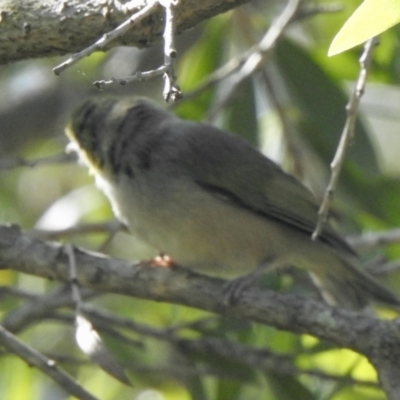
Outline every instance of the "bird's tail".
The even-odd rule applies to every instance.
[[[341,259],[337,266],[340,270],[335,269],[323,274],[323,275],[312,272],[310,274],[314,282],[320,290],[323,297],[331,305],[358,310],[365,308],[371,300],[386,304],[392,307],[400,309],[400,299],[394,294],[371,276],[357,267],[351,261],[347,260]]]

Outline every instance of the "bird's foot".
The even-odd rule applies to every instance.
[[[167,255],[163,253],[159,253],[161,254],[148,261],[149,264],[154,267],[169,268],[177,264]]]
[[[271,263],[271,259],[265,259],[256,269],[250,273],[233,279],[226,282],[223,288],[224,296],[224,304],[228,306],[229,305],[234,305],[245,290],[249,288],[255,284],[263,274],[265,274],[267,271],[275,266],[275,264]]]
[[[223,288],[224,298],[224,304],[228,306],[236,304],[238,300],[244,291],[253,285],[259,278],[260,274],[254,272],[247,275],[242,276],[230,280],[225,283]]]

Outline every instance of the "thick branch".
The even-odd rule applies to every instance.
[[[94,42],[105,33],[111,30],[128,18],[130,14],[142,8],[150,1],[138,0],[129,3],[129,15],[125,12],[123,5],[116,1],[93,0],[89,1],[76,0],[62,1],[56,0],[28,1],[2,0],[0,7],[0,64],[24,59],[60,55],[77,52]],[[177,34],[191,28],[206,19],[250,1],[250,0],[187,0],[179,2],[175,14]],[[112,42],[109,46],[126,45],[141,47],[147,46],[162,38],[165,23],[162,7],[157,7],[156,11],[127,33],[123,37]]]
[[[376,359],[384,351],[385,343],[390,344],[390,351],[385,351],[387,357],[393,361],[393,365],[398,364],[400,359],[400,342],[391,321],[382,321],[368,315],[332,308],[322,303],[291,295],[271,292],[254,287],[244,292],[234,305],[224,306],[225,297],[223,280],[199,275],[182,268],[154,268],[145,263],[136,264],[128,261],[113,259],[77,248],[75,253],[78,267],[78,279],[82,286],[105,292],[110,292],[143,298],[185,305],[267,324],[297,333],[307,333],[349,348]],[[7,268],[34,275],[62,281],[69,281],[68,257],[62,245],[43,241],[22,233],[17,227],[0,226],[0,268]]]

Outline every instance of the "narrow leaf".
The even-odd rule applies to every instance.
[[[333,40],[327,55],[332,56],[340,53],[362,43],[375,36],[385,31],[396,24],[400,22],[400,0],[365,0],[356,10],[345,23]]]

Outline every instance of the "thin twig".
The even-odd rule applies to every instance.
[[[80,52],[73,55],[67,60],[54,68],[53,67],[53,71],[57,76],[66,69],[74,64],[83,58],[90,55],[94,52],[103,49],[108,43],[122,35],[127,31],[133,26],[138,23],[151,13],[155,8],[159,4],[158,1],[152,1],[121,24],[115,29],[103,35],[100,39],[90,46]]]
[[[164,65],[156,69],[143,72],[137,72],[131,76],[119,78],[112,77],[112,79],[96,81],[93,83],[97,88],[102,89],[106,86],[117,83],[117,84],[124,85],[133,81],[143,81],[159,75],[163,75],[165,82],[163,93],[163,97],[167,102],[170,100],[176,101],[182,97],[180,89],[176,83],[175,68],[175,60],[177,53],[174,44],[175,27],[174,18],[173,7],[178,4],[178,0],[154,0],[112,31],[105,34],[97,42],[78,53],[75,54],[66,61],[54,68],[53,71],[57,76],[64,70],[77,62],[84,57],[89,55],[96,51],[103,49],[106,44],[125,33],[133,25],[139,22],[145,17],[151,13],[157,5],[161,5],[165,10],[164,49]]]
[[[207,76],[196,88],[189,92],[185,92],[185,94],[182,101],[186,101],[194,97],[216,84],[228,78],[240,68],[248,57],[255,51],[256,51],[254,47],[253,48],[243,53],[239,56],[230,60],[225,64]],[[170,106],[173,107],[173,105]]]
[[[249,57],[244,62],[231,78],[228,89],[214,107],[209,111],[208,120],[210,121],[214,120],[220,110],[228,103],[238,87],[243,81],[254,73],[265,61],[266,57],[279,39],[288,25],[293,19],[298,11],[303,0],[289,0],[288,4],[280,15],[272,24],[258,45]]]
[[[29,231],[29,235],[35,237],[39,237],[45,239],[51,239],[51,240],[77,235],[83,234],[104,233],[113,234],[118,231],[124,229],[124,225],[120,221],[116,220],[111,220],[107,221],[93,223],[84,223],[73,226],[68,228],[56,230],[34,229]]]
[[[390,230],[381,232],[370,232],[363,234],[359,236],[347,237],[346,239],[352,247],[359,249],[371,249],[397,243],[400,243],[400,228]]]
[[[3,327],[15,334],[16,333],[22,331],[35,322],[43,319],[55,313],[55,310],[62,307],[73,307],[74,304],[71,297],[70,285],[64,284],[57,287],[49,293],[39,296],[39,295],[17,308],[11,310],[3,316],[2,323]],[[84,299],[92,298],[100,294],[86,288],[82,288],[81,295]]]
[[[4,327],[0,326],[0,341],[1,345],[11,352],[17,355],[29,364],[28,365],[34,366],[39,369],[52,379],[68,393],[82,400],[96,400],[96,398],[88,392],[74,379],[64,371],[57,366],[55,362],[21,341],[16,337],[5,329]]]
[[[17,298],[31,301],[35,301],[41,298],[41,296],[37,294],[31,293],[19,288],[7,286],[0,286],[0,298],[7,296],[13,297]]]
[[[75,338],[79,347],[89,358],[106,372],[127,386],[131,386],[131,383],[127,377],[124,370],[116,360],[112,354],[105,345],[99,334],[90,321],[84,316],[82,312],[84,304],[80,292],[77,271],[75,252],[72,245],[69,244],[65,246],[69,261],[70,277],[72,292],[72,297],[75,303],[76,312],[75,315]]]
[[[240,69],[235,76],[236,78],[225,99],[218,103],[221,107],[227,102],[238,85],[258,68],[264,60],[265,56],[274,45],[282,33],[286,26],[293,18],[299,7],[301,0],[290,0],[288,5],[277,21],[273,24],[259,44],[249,51],[242,54],[239,58],[228,63],[217,71],[194,92],[189,95],[189,98],[201,91],[215,83],[231,75]],[[100,89],[113,84],[119,84],[123,85],[135,81],[143,81],[159,75],[164,75],[165,83],[163,94],[166,101],[171,100],[176,101],[182,97],[180,89],[176,83],[176,79],[174,69],[176,54],[174,43],[174,16],[171,8],[179,2],[176,0],[160,0],[159,4],[165,8],[166,22],[164,33],[164,65],[156,69],[143,72],[138,72],[131,76],[117,78],[113,77],[108,80],[95,81],[94,85]],[[220,107],[214,112],[217,113]],[[213,118],[213,112],[211,118]]]
[[[66,252],[68,256],[70,269],[70,279],[72,294],[72,298],[75,304],[77,314],[79,314],[83,303],[82,299],[78,285],[79,285],[77,275],[77,271],[75,254],[73,246],[71,244],[67,244],[65,247]]]
[[[175,68],[175,60],[177,56],[177,52],[175,48],[174,40],[175,32],[174,16],[172,7],[178,4],[178,0],[168,0],[161,3],[165,9],[165,28],[163,37],[164,39],[164,65],[168,67],[164,75],[165,86],[164,87],[163,96],[166,102],[170,100],[175,102],[182,97],[182,95],[179,87],[176,83]]]
[[[36,159],[28,160],[18,157],[0,160],[0,170],[5,170],[17,168],[22,167],[26,167],[33,168],[38,166],[47,165],[60,164],[74,162],[77,160],[76,156],[72,154],[61,153],[53,156],[45,157]]]
[[[253,46],[248,50],[236,57],[231,59],[222,66],[210,74],[194,89],[189,92],[186,92],[182,101],[185,101],[196,96],[216,84],[228,78],[243,66],[243,65],[252,55],[263,51],[258,44]],[[333,4],[329,5],[321,5],[313,6],[310,8],[299,8],[295,16],[295,20],[304,19],[319,13],[328,13],[340,11],[339,7],[343,7],[339,4]],[[291,22],[293,22],[292,18]]]
[[[346,107],[347,114],[347,118],[335,156],[331,164],[331,177],[320,208],[318,212],[318,220],[314,231],[311,239],[316,240],[323,229],[323,225],[327,222],[330,208],[339,179],[340,174],[345,158],[346,152],[350,142],[354,136],[357,114],[361,98],[364,92],[367,74],[376,42],[376,38],[371,38],[366,42],[364,51],[359,61],[360,65],[360,72],[354,90]]]
[[[163,36],[164,42],[164,65],[152,70],[141,72],[142,71],[137,72],[131,76],[118,78],[113,77],[108,80],[95,81],[94,84],[97,88],[102,89],[109,85],[116,84],[125,85],[128,83],[135,81],[144,81],[159,75],[163,75],[165,83],[163,93],[164,99],[168,102],[169,100],[176,101],[182,97],[182,95],[179,87],[176,83],[175,68],[175,60],[177,56],[177,52],[175,48],[174,40],[175,34],[175,22],[174,18],[173,7],[178,4],[178,0],[159,0],[158,2],[165,10],[165,27]]]
[[[217,322],[219,318],[215,316],[210,316],[212,317],[207,317],[203,318],[193,321],[186,322],[175,324],[167,328],[168,333],[173,334],[174,334],[182,330],[190,329],[191,330],[204,330],[210,325],[215,322]]]
[[[165,8],[166,17],[164,35],[163,33],[164,43],[164,54],[166,58],[165,60],[165,64],[168,65],[172,59],[177,58],[177,53],[174,42],[175,30],[174,17],[172,9],[172,6],[176,6],[179,2],[176,0],[167,0],[162,2],[160,1],[161,5]]]
[[[108,80],[100,80],[93,83],[94,86],[101,90],[105,88],[105,86],[116,84],[125,85],[134,81],[144,81],[157,76],[162,75],[166,73],[169,67],[164,65],[156,69],[143,72],[139,71],[134,74],[135,75],[125,77],[117,78],[113,77]]]
[[[339,3],[317,4],[307,5],[301,9],[296,18],[298,21],[302,20],[307,19],[316,15],[323,14],[329,14],[338,12],[343,11],[344,7],[343,3],[337,2]]]

